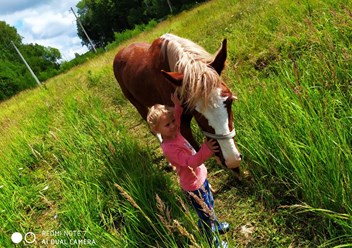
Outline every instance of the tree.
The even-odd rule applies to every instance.
[[[147,18],[144,14],[145,10],[142,6],[143,2],[142,0],[122,0],[118,1],[114,0],[81,0],[76,6],[78,10],[79,19],[90,38],[96,47],[104,47],[109,42],[114,41],[114,32],[120,32],[134,27],[134,25],[147,22]],[[82,29],[77,22],[78,36],[82,39],[82,44],[87,46],[91,49],[89,42]]]
[[[19,84],[16,79],[17,74],[16,73],[16,65],[12,63],[11,63],[7,60],[0,59],[0,100],[6,99],[7,98],[17,93],[17,92],[21,90]]]
[[[11,43],[11,40],[20,51],[33,71],[41,81],[43,81],[57,74],[59,70],[60,66],[59,60],[62,58],[60,52],[57,48],[46,47],[36,44],[22,44],[22,39],[15,28],[10,26],[4,22],[0,20],[0,30],[1,34],[0,39],[0,101],[10,97],[20,91],[37,85],[30,73]]]
[[[43,81],[56,74],[60,68],[59,59],[61,59],[61,55],[58,49],[49,47],[44,47],[40,45],[36,44],[29,44],[25,45],[22,45],[20,48],[23,55],[33,71],[37,76],[40,81]]]
[[[12,41],[17,45],[21,44],[22,43],[22,39],[15,28],[10,26],[3,21],[0,21],[0,34],[1,32],[0,39],[0,58],[5,59],[9,59],[9,60],[13,59],[17,60],[16,54],[13,53],[13,46],[11,45],[11,41]]]
[[[22,42],[22,39],[20,35],[18,34],[16,29],[7,24],[3,21],[0,21],[0,31],[2,35],[0,37],[0,46],[3,47],[7,42],[12,40],[13,42],[18,44]]]
[[[114,32],[121,32],[128,29],[133,29],[136,25],[149,23],[148,22],[153,19],[160,19],[170,14],[170,8],[172,8],[174,14],[184,9],[194,5],[197,1],[193,0],[111,0],[81,0],[76,6],[78,10],[79,19],[90,38],[96,47],[102,47],[115,40]],[[90,44],[78,22],[77,25],[78,35],[82,42],[82,44],[87,46],[91,49]]]

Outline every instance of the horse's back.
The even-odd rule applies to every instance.
[[[120,85],[123,84],[124,79],[123,81],[124,75],[126,75],[130,73],[129,67],[130,68],[134,70],[135,70],[143,66],[143,63],[142,58],[145,57],[149,47],[150,47],[150,44],[144,43],[133,43],[128,46],[121,49],[116,55],[114,59],[113,68],[115,76],[117,79]]]
[[[141,104],[149,107],[156,103],[170,104],[170,93],[173,89],[170,84],[164,77],[161,72],[161,70],[168,70],[168,65],[163,62],[160,53],[161,41],[157,40],[152,43],[154,44],[142,43],[134,43],[122,49],[116,54],[113,65],[114,73],[117,80],[125,96],[130,100],[131,96]]]

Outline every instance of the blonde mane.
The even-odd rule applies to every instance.
[[[184,77],[182,86],[179,91],[181,100],[190,108],[194,108],[199,100],[203,101],[201,106],[206,107],[212,103],[211,91],[221,86],[221,81],[219,76],[215,70],[208,66],[209,63],[213,61],[214,57],[198,45],[189,40],[170,34],[166,34],[160,37],[163,39],[161,52],[168,60],[171,72],[172,71],[183,73]]]

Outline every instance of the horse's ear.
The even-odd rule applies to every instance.
[[[167,72],[163,70],[161,70],[162,73],[165,77],[167,79],[176,86],[181,86],[182,84],[183,79],[183,75],[182,73],[174,72]]]
[[[216,55],[214,60],[208,65],[210,66],[220,75],[225,66],[225,62],[227,58],[227,39],[224,39],[221,46]]]

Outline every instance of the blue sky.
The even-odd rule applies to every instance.
[[[59,49],[64,61],[73,59],[75,53],[81,54],[87,52],[87,47],[82,47],[80,38],[77,35],[77,30],[75,18],[73,14],[70,10],[71,6],[76,12],[76,4],[81,0],[0,0],[0,20],[16,28],[19,35],[23,37],[22,42],[26,44],[31,43],[36,43],[46,47],[53,47]]]

